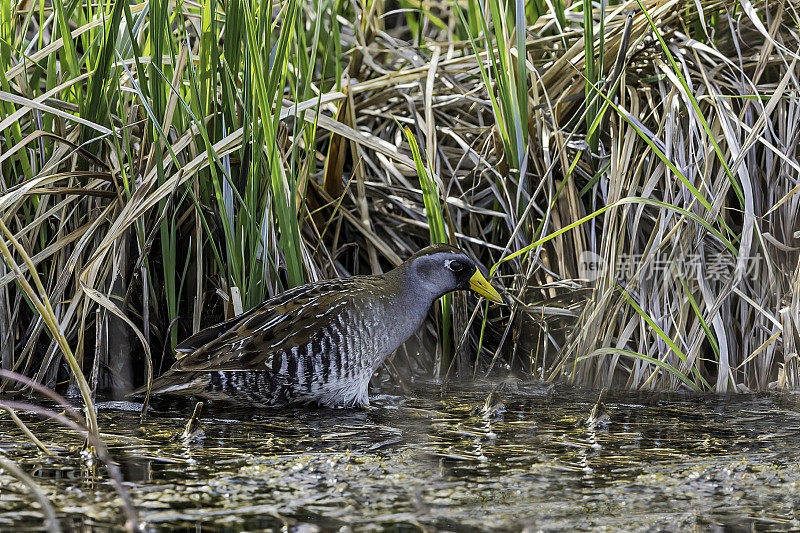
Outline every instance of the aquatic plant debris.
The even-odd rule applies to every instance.
[[[602,402],[615,414],[600,432],[582,423],[598,400],[598,393],[581,393],[545,385],[520,383],[503,392],[504,416],[483,417],[484,401],[497,385],[451,386],[445,397],[430,392],[435,388],[418,383],[411,398],[378,395],[374,408],[365,411],[296,409],[262,412],[205,405],[202,418],[206,437],[198,442],[172,438],[183,430],[193,405],[157,402],[141,429],[137,413],[102,403],[98,415],[108,445],[123,471],[143,523],[162,532],[202,527],[225,531],[309,525],[330,531],[347,525],[356,532],[390,528],[520,531],[524,527],[546,530],[678,531],[730,526],[787,531],[800,527],[800,436],[800,399],[787,395],[725,397],[607,393]],[[0,442],[0,452],[30,473],[53,505],[63,529],[120,527],[122,518],[115,494],[101,470],[93,482],[79,460],[80,440],[53,423],[37,421],[23,414],[55,455],[44,458],[7,418],[0,418],[0,431],[11,437]],[[42,514],[19,481],[0,470],[0,529],[16,529],[41,525]]]

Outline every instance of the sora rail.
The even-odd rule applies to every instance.
[[[463,251],[448,245],[434,245],[421,250],[395,269],[380,275],[358,276],[303,285],[284,292],[234,319],[202,330],[177,346],[178,359],[171,369],[154,381],[150,392],[157,394],[173,394],[266,407],[299,403],[336,407],[364,406],[369,404],[368,385],[370,378],[387,357],[419,328],[434,300],[454,290],[469,289],[495,302],[502,302],[500,295],[487,281],[475,264]]]

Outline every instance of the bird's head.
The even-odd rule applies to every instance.
[[[406,262],[407,281],[410,289],[436,298],[453,291],[458,290],[469,289],[482,296],[494,302],[503,303],[503,299],[497,291],[486,279],[474,261],[461,250],[452,246],[443,244],[438,244],[424,248],[409,258]]]

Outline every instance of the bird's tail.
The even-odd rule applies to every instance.
[[[186,396],[197,395],[207,388],[209,381],[209,374],[206,372],[195,372],[177,371],[169,370],[155,380],[150,387],[150,394],[173,394]],[[145,394],[149,388],[146,385],[131,392],[132,396]]]

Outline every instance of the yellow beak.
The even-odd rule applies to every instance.
[[[488,282],[478,268],[475,272],[470,279],[470,288],[476,293],[487,298],[489,300],[499,303],[504,303],[504,302],[497,290]]]

